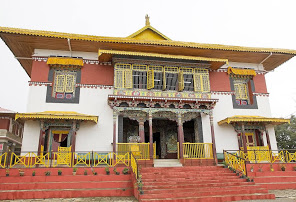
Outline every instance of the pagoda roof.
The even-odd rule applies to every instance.
[[[29,76],[31,76],[32,60],[27,58],[32,58],[33,49],[39,49],[62,50],[69,51],[69,43],[70,41],[72,51],[92,52],[96,52],[100,49],[108,50],[129,51],[163,54],[213,58],[226,59],[231,62],[255,63],[257,64],[262,63],[267,71],[273,70],[296,55],[296,50],[284,49],[266,48],[248,47],[214,44],[210,44],[190,42],[173,41],[158,31],[146,22],[146,26],[131,35],[127,37],[111,37],[87,35],[37,30],[22,29],[18,28],[0,27],[0,36],[21,64]]]

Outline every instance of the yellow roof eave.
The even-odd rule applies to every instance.
[[[123,37],[105,37],[101,36],[87,35],[67,33],[48,31],[37,30],[33,30],[17,28],[4,27],[0,27],[0,33],[8,33],[26,35],[39,36],[55,38],[62,38],[67,39],[89,41],[101,42],[122,43],[141,44],[162,45],[167,46],[186,47],[191,48],[212,49],[219,50],[238,51],[249,52],[276,53],[289,54],[296,55],[296,50],[284,49],[269,48],[249,47],[236,46],[216,44],[206,44],[202,43],[186,42],[166,40],[149,41]]]
[[[71,58],[55,57],[49,57],[47,61],[47,64],[52,65],[64,65],[79,66],[83,66],[83,59],[75,58]]]
[[[279,124],[290,123],[290,121],[289,119],[277,118],[270,118],[258,116],[232,116],[234,117],[229,117],[222,120],[218,122],[218,125],[227,124],[247,122],[258,123],[263,123],[277,125]]]
[[[91,121],[97,123],[98,121],[98,116],[88,115],[82,114],[75,112],[57,111],[44,111],[46,112],[27,113],[17,113],[15,116],[15,120],[20,119],[28,120],[43,119],[48,119],[67,120],[72,120],[87,121]]]
[[[202,57],[188,56],[178,55],[160,54],[155,53],[137,52],[126,51],[110,50],[101,50],[101,49],[98,51],[99,61],[104,62],[109,62],[107,61],[102,61],[102,57],[104,54],[107,55],[118,55],[137,56],[154,57],[161,58],[178,59],[189,60],[200,61],[217,62],[225,64],[228,64],[228,60],[227,59],[213,58]]]

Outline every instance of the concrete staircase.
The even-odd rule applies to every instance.
[[[182,165],[178,159],[154,159],[154,167],[182,167]]]
[[[104,168],[93,168],[97,175],[93,175],[90,168],[87,167],[88,175],[84,175],[84,168],[78,168],[77,174],[74,177],[72,173],[73,168],[59,168],[63,171],[62,176],[58,176],[58,168],[36,168],[38,169],[25,169],[25,176],[19,176],[18,169],[10,169],[10,176],[5,178],[5,169],[0,169],[0,200],[30,199],[59,198],[97,197],[108,197],[115,196],[119,197],[126,196],[133,196],[133,186],[131,176],[131,174],[125,175],[121,174],[116,176],[111,168],[110,170],[110,175],[106,175]],[[51,171],[51,176],[45,176],[44,171]],[[32,176],[33,170],[36,170],[36,176]],[[117,168],[117,170],[121,172],[123,168]]]
[[[268,190],[259,185],[257,185],[253,182],[246,182],[246,179],[241,179],[227,169],[219,166],[191,166],[189,167],[174,167],[166,168],[162,167],[154,168],[142,168],[141,172],[143,185],[144,194],[139,196],[139,201],[147,202],[152,201],[199,201],[214,202],[231,201],[246,200],[275,199],[275,194],[268,194]]]
[[[274,172],[269,171],[266,171],[262,172],[252,172],[254,173],[249,172],[249,175],[253,176],[256,183],[257,184],[270,190],[274,190],[291,189],[296,189],[296,171],[272,171]]]

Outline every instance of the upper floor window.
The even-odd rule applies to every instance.
[[[75,92],[76,78],[77,74],[76,71],[64,70],[55,70],[54,75],[54,81],[52,93],[52,97],[59,99],[73,99],[75,96]]]
[[[248,79],[238,78],[234,78],[233,82],[235,95],[235,98],[238,105],[248,105],[249,103],[249,95],[248,84],[249,80]]]
[[[132,64],[125,64],[117,63],[115,66],[115,88],[131,88],[148,89],[182,91],[211,92],[210,91],[209,74],[208,69],[194,68],[190,68],[171,66],[144,65]]]
[[[251,69],[244,69],[228,67],[228,73],[230,76],[230,82],[232,91],[234,91],[234,95],[232,95],[233,105],[234,108],[243,109],[256,109],[258,108],[257,103],[256,96],[252,93],[255,92],[255,88],[253,78],[253,76],[257,76],[255,70]]]

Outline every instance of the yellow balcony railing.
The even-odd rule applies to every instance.
[[[213,159],[213,154],[212,143],[183,143],[183,158],[186,159]]]
[[[149,147],[150,143],[117,143],[117,153],[121,153],[132,152],[134,156],[137,160],[149,160],[150,158],[150,149]],[[155,149],[154,150],[155,152]]]

